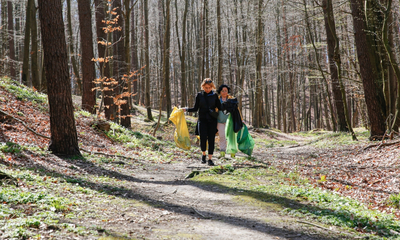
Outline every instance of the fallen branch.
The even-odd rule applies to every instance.
[[[191,207],[195,212],[205,219],[209,219],[212,217],[207,217],[198,211],[193,207]]]
[[[10,117],[15,120],[19,122],[30,131],[35,134],[39,136],[47,139],[51,139],[50,137],[43,135],[39,133],[38,133],[26,125],[22,120],[18,119],[11,115],[1,110],[0,109],[0,113],[1,113]]]
[[[79,149],[83,151],[91,154],[102,155],[109,157],[120,157],[126,159],[133,160],[137,160],[137,159],[121,155],[110,154],[99,152],[95,152],[91,151],[81,148]]]
[[[382,143],[380,144],[377,149],[379,149],[385,146],[395,145],[396,144],[400,143],[400,141],[395,141],[397,142],[393,142],[387,143],[388,142]]]
[[[366,146],[363,150],[363,151],[376,146],[379,146],[381,144],[373,144]]]
[[[161,197],[164,197],[169,195],[176,194],[177,193],[177,189],[175,189],[172,193],[168,193],[168,194],[161,195]]]
[[[330,231],[337,233],[343,233],[341,232],[340,232],[324,227],[320,225],[305,221],[299,220],[297,220],[297,222],[311,225],[325,230]]]

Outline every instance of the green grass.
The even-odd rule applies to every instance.
[[[267,139],[255,138],[255,145],[256,143],[258,147],[265,148],[281,147],[288,146],[297,145],[298,143],[297,141],[291,140],[285,140]]]
[[[369,133],[368,129],[362,128],[355,128],[354,131],[359,141],[353,141],[350,133],[343,132],[339,132],[325,131],[323,130],[319,131],[299,132],[289,134],[291,135],[304,137],[310,139],[309,144],[316,147],[323,148],[332,148],[342,146],[360,144],[364,143],[368,141]]]
[[[2,78],[2,81],[0,81],[0,86],[4,88],[9,92],[13,94],[18,100],[25,101],[31,101],[34,106],[38,107],[42,110],[46,110],[45,106],[42,105],[47,105],[47,95],[34,91],[30,88],[8,78]]]
[[[196,176],[191,180],[204,184],[217,186],[221,189],[234,194],[240,203],[247,204],[251,204],[275,209],[283,214],[289,214],[307,220],[329,225],[333,225],[344,228],[351,232],[358,229],[377,236],[370,235],[370,239],[396,239],[397,235],[394,232],[400,232],[400,221],[396,219],[393,214],[370,209],[362,203],[350,198],[344,197],[336,193],[318,188],[316,188],[309,184],[307,179],[302,178],[296,173],[288,173],[278,172],[273,169],[253,169],[243,168],[232,171],[223,171],[223,174],[216,175],[216,173],[222,173],[213,168],[208,171]],[[396,196],[397,205],[400,198]]]
[[[27,239],[35,236],[37,231],[33,231],[32,229],[37,229],[42,225],[57,225],[60,217],[71,210],[71,208],[77,203],[67,198],[58,196],[53,194],[49,191],[29,191],[24,187],[18,187],[3,185],[0,191],[0,232],[3,232],[0,236],[6,239]],[[14,177],[25,180],[29,184],[36,184],[38,180],[36,176],[32,177],[32,173],[25,177],[22,173],[15,175]],[[37,186],[38,189],[42,189],[42,187]],[[0,169],[3,171],[7,169]],[[5,171],[9,173],[11,171]]]

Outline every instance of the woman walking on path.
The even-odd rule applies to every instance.
[[[219,139],[220,157],[225,157],[225,155],[227,144],[225,133],[226,122],[229,116],[229,113],[225,113],[224,111],[219,111],[219,113],[217,121],[218,122],[217,126],[219,137]],[[217,92],[219,95],[219,100],[220,98],[221,105],[225,102],[230,98],[232,98],[233,97],[229,95],[230,91],[230,87],[224,84],[223,84],[218,88]]]
[[[212,156],[214,151],[215,141],[215,136],[217,129],[217,121],[218,113],[221,108],[221,103],[217,94],[212,90],[216,88],[213,82],[210,78],[207,78],[202,81],[201,88],[203,91],[197,93],[194,108],[182,108],[186,112],[199,112],[198,117],[198,122],[197,126],[200,137],[200,143],[202,155],[201,163],[207,163],[206,159],[206,155],[207,143],[208,141],[208,165],[213,166]]]

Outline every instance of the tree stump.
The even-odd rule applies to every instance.
[[[96,121],[92,122],[91,126],[97,129],[107,132],[110,130],[110,125],[107,121],[101,120]]]

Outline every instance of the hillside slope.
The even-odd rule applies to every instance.
[[[98,118],[80,110],[79,105],[74,106],[79,143],[84,158],[72,159],[60,158],[46,151],[49,141],[45,136],[49,136],[49,117],[47,111],[46,97],[9,82],[3,82],[0,86],[0,109],[9,115],[0,115],[1,126],[0,137],[0,171],[16,179],[17,186],[4,180],[0,193],[0,239],[97,239],[103,236],[128,239],[353,239],[366,231],[371,239],[395,238],[400,229],[398,221],[391,216],[372,209],[379,208],[383,211],[397,211],[385,202],[390,194],[398,192],[394,185],[388,190],[378,190],[397,177],[398,168],[389,166],[397,164],[394,158],[385,152],[385,158],[377,157],[373,148],[360,152],[364,143],[344,145],[328,148],[329,141],[338,142],[352,137],[319,132],[312,135],[289,135],[269,130],[250,131],[256,142],[256,148],[252,158],[239,153],[236,158],[214,158],[218,166],[210,168],[199,163],[200,152],[194,140],[192,150],[186,151],[176,148],[173,139],[174,125],[163,123],[156,135],[158,139],[151,136],[155,122],[146,123],[141,107],[137,107],[132,131],[111,123],[111,130],[107,132],[97,130],[90,125]],[[358,176],[366,177],[375,168],[379,169],[380,178],[368,178],[357,183]],[[375,205],[364,197],[373,192]],[[364,201],[366,205],[341,196],[347,196]],[[367,171],[362,175],[354,175],[354,171]],[[393,154],[397,151],[394,144],[390,149]],[[344,181],[350,173],[354,176]],[[191,172],[194,178],[186,178]],[[330,191],[318,190],[316,186]],[[367,162],[373,157],[373,163]]]

